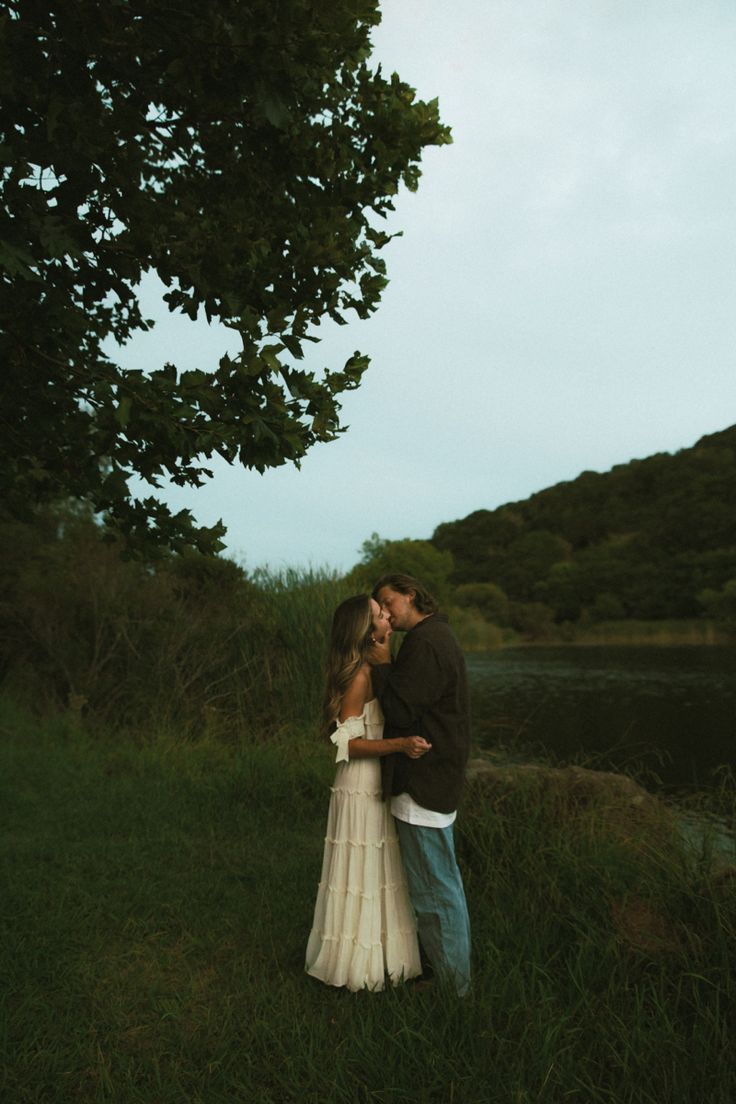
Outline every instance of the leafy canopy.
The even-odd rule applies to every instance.
[[[314,341],[313,327],[326,317],[342,323],[350,310],[363,319],[375,311],[387,279],[380,251],[392,237],[381,226],[401,183],[415,190],[423,147],[451,141],[434,102],[421,102],[403,81],[369,66],[371,29],[379,23],[378,0],[224,0],[167,2],[160,0],[10,0],[0,18],[0,156],[2,160],[0,352],[4,366],[0,471],[14,511],[61,494],[85,498],[133,542],[216,548],[224,528],[197,529],[186,510],[174,516],[157,499],[133,500],[127,483],[135,473],[156,487],[164,477],[180,485],[202,485],[214,453],[259,471],[301,458],[312,444],[340,434],[339,395],[358,386],[369,359],[357,352],[339,370],[304,368],[305,342]],[[194,371],[179,371],[172,362],[155,371],[122,369],[103,351],[106,340],[121,342],[152,324],[142,316],[136,290],[147,271],[159,274],[170,310],[221,322],[239,334],[242,351]]]

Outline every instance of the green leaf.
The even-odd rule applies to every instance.
[[[271,371],[276,372],[280,371],[282,366],[276,353],[284,349],[284,345],[279,344],[264,347],[261,351],[261,359],[266,362]]]
[[[40,280],[38,273],[33,270],[37,260],[23,247],[14,245],[4,240],[0,240],[0,266],[11,276],[19,276],[36,282]]]
[[[129,422],[132,400],[129,396],[124,396],[118,403],[114,416],[119,425],[124,428]]]
[[[291,125],[291,114],[283,100],[273,93],[262,96],[259,100],[259,103],[264,115],[271,125],[281,130],[285,130]]]

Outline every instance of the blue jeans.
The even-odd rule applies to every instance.
[[[463,885],[455,854],[453,826],[438,828],[413,825],[395,818],[396,827],[407,878],[410,899],[416,914],[419,938],[431,965],[439,980],[449,981],[461,996],[468,992],[470,984],[470,925]]]

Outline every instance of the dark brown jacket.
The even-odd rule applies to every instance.
[[[469,697],[464,657],[444,615],[439,613],[428,616],[407,632],[395,663],[373,667],[373,686],[385,716],[384,736],[388,739],[419,734],[432,744],[432,749],[419,759],[411,760],[402,753],[382,757],[383,798],[406,791],[423,807],[445,813],[454,812],[459,802],[470,744]]]

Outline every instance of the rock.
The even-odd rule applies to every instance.
[[[682,950],[682,943],[680,935],[673,921],[660,911],[656,910],[651,903],[635,896],[611,902],[611,913],[615,934],[620,943],[634,950],[643,952],[650,956],[669,953],[676,953]]]
[[[510,787],[515,787],[521,784],[536,784],[545,790],[568,796],[570,800],[580,804],[626,804],[637,809],[653,808],[664,809],[664,803],[629,777],[618,773],[592,770],[576,766],[556,768],[538,764],[498,764],[488,759],[476,758],[469,761],[467,773],[469,782],[478,784],[487,790],[502,792]]]
[[[499,763],[483,758],[474,758],[468,764],[468,799],[472,801],[480,795],[489,798],[501,808],[504,801],[520,789],[535,790],[541,799],[553,803],[557,816],[572,820],[584,814],[593,814],[592,820],[621,841],[639,845],[660,846],[676,838],[676,817],[664,801],[650,793],[628,776],[612,772],[597,771],[575,766],[559,768],[529,763],[519,764]]]

